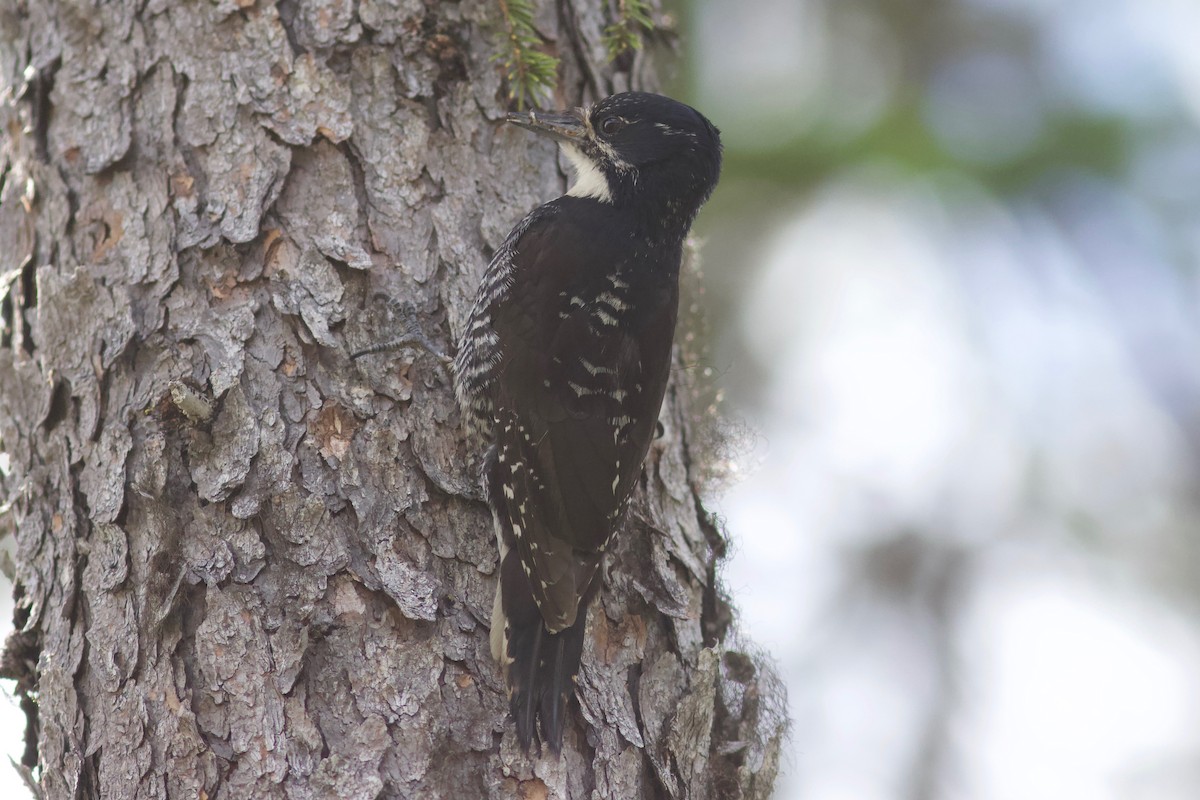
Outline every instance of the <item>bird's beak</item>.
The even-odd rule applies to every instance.
[[[558,140],[569,142],[575,142],[583,139],[586,134],[586,127],[581,117],[573,113],[559,114],[530,111],[526,113],[509,113],[507,117],[508,122],[538,133],[546,134]]]

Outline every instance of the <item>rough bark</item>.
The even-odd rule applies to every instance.
[[[0,528],[16,536],[16,632],[7,645],[2,670],[18,681],[30,719],[26,758],[45,798],[767,797],[775,774],[782,730],[780,690],[765,665],[736,650],[714,573],[724,543],[698,501],[685,391],[671,390],[634,513],[606,568],[606,589],[590,623],[577,712],[562,758],[524,758],[515,747],[499,672],[487,649],[496,549],[447,377],[432,358],[412,351],[351,361],[349,352],[395,335],[400,301],[411,306],[424,329],[450,350],[489,253],[525,211],[562,190],[564,177],[548,144],[500,125],[504,94],[493,56],[500,21],[491,3],[406,0],[159,0],[105,4],[9,0],[0,12],[0,116],[5,136],[0,158],[0,450],[9,456],[0,476],[6,510]],[[606,64],[600,39],[606,11],[597,0],[540,4],[539,29],[564,60],[564,104],[631,85],[653,88],[653,72],[641,57],[624,73]]]

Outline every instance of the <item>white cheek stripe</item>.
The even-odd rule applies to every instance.
[[[602,202],[612,203],[612,196],[608,180],[596,164],[572,144],[561,143],[560,147],[570,163],[575,173],[575,180],[566,195],[574,197],[593,198]]]

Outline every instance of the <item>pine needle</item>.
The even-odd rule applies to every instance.
[[[505,49],[493,59],[503,61],[509,99],[516,102],[518,109],[523,110],[529,103],[536,104],[536,99],[548,97],[556,84],[559,58],[536,48],[542,43],[533,23],[535,10],[531,0],[498,0],[506,31]]]
[[[605,28],[603,40],[610,60],[614,60],[628,51],[641,49],[643,45],[643,32],[654,30],[654,23],[650,16],[650,9],[647,0],[618,0],[616,20]]]

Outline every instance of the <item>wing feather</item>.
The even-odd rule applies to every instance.
[[[550,225],[534,227],[514,250],[507,300],[490,311],[490,322],[505,347],[490,378],[495,439],[498,449],[522,475],[513,478],[514,498],[505,498],[510,516],[521,527],[515,543],[528,572],[535,599],[551,634],[574,624],[581,598],[593,579],[604,549],[638,477],[653,432],[667,377],[675,311],[674,279],[648,285],[645,276],[634,275],[629,250],[587,240],[586,235],[560,216]],[[660,297],[631,296],[633,291],[667,293]]]

